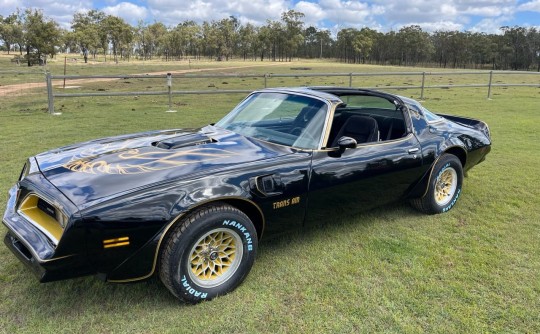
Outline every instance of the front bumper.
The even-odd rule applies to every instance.
[[[16,205],[18,194],[18,186],[14,186],[10,191],[6,210],[2,220],[3,224],[7,227],[8,231],[4,239],[6,246],[15,254],[17,258],[31,269],[37,277],[40,282],[46,282],[86,275],[91,273],[83,256],[76,254],[59,255],[57,249],[59,248],[41,231],[23,216],[18,213],[16,209]]]

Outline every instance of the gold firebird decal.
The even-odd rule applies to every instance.
[[[99,154],[90,154],[95,152],[87,152],[74,157],[67,163],[62,166],[75,172],[94,174],[136,174],[160,171],[191,164],[202,163],[207,163],[213,160],[228,158],[237,155],[237,153],[221,149],[211,148],[194,148],[194,149],[178,151],[173,153],[169,152],[156,151],[142,152],[138,149],[132,149],[125,151],[117,152],[111,155],[107,156],[107,161],[98,159]]]

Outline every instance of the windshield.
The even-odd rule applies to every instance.
[[[220,121],[215,125],[247,137],[251,137],[279,144],[306,149],[318,149],[327,113],[327,106],[323,101],[305,96],[274,92],[262,92],[251,95]]]

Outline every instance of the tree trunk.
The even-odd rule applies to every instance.
[[[30,52],[30,48],[28,45],[26,48],[27,54],[26,52],[27,56],[27,61],[28,67],[29,67],[33,66],[31,65]]]

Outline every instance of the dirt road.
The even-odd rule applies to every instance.
[[[160,75],[169,73],[176,74],[194,73],[199,72],[214,71],[249,68],[281,65],[285,63],[278,63],[274,64],[266,64],[242,66],[228,67],[205,69],[193,69],[173,71],[166,71],[134,74],[137,75]],[[0,97],[16,94],[20,95],[21,92],[37,88],[46,88],[46,82],[39,82],[37,83],[28,83],[0,86]],[[104,82],[108,82],[121,79],[113,78],[97,78],[93,79],[80,79],[68,80],[69,85],[82,85],[87,83]],[[63,85],[63,80],[53,80],[53,86]]]

